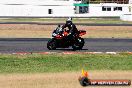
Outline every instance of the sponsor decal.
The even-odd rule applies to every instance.
[[[89,77],[88,72],[87,72],[82,69],[82,76],[80,76],[78,80],[79,80],[80,84],[83,86],[130,86],[131,84],[131,80],[123,79],[89,79]]]

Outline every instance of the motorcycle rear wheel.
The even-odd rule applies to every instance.
[[[85,41],[84,43],[84,39],[79,37],[75,42],[72,47],[74,51],[75,50],[81,50],[83,48]]]

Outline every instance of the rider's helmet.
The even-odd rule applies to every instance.
[[[69,27],[72,23],[72,19],[73,18],[69,17],[66,22],[66,23]]]
[[[59,27],[61,27],[60,23],[58,26]]]

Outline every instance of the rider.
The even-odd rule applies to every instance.
[[[73,18],[69,17],[66,22],[66,24],[62,26],[62,29],[66,28],[67,26],[69,30],[69,33],[67,37],[69,39],[73,39],[74,36],[78,31],[75,25],[75,24],[72,23],[72,19]]]

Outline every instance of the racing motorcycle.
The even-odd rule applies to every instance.
[[[57,48],[67,48],[72,47],[74,51],[75,50],[81,50],[83,48],[84,44],[85,43],[83,38],[81,38],[81,36],[86,34],[86,31],[84,30],[80,30],[76,33],[75,34],[72,39],[69,40],[67,37],[69,33],[69,31],[65,29],[61,29],[63,28],[59,26],[53,31],[52,36],[52,38],[48,41],[47,46],[48,49],[51,50],[55,50]]]

